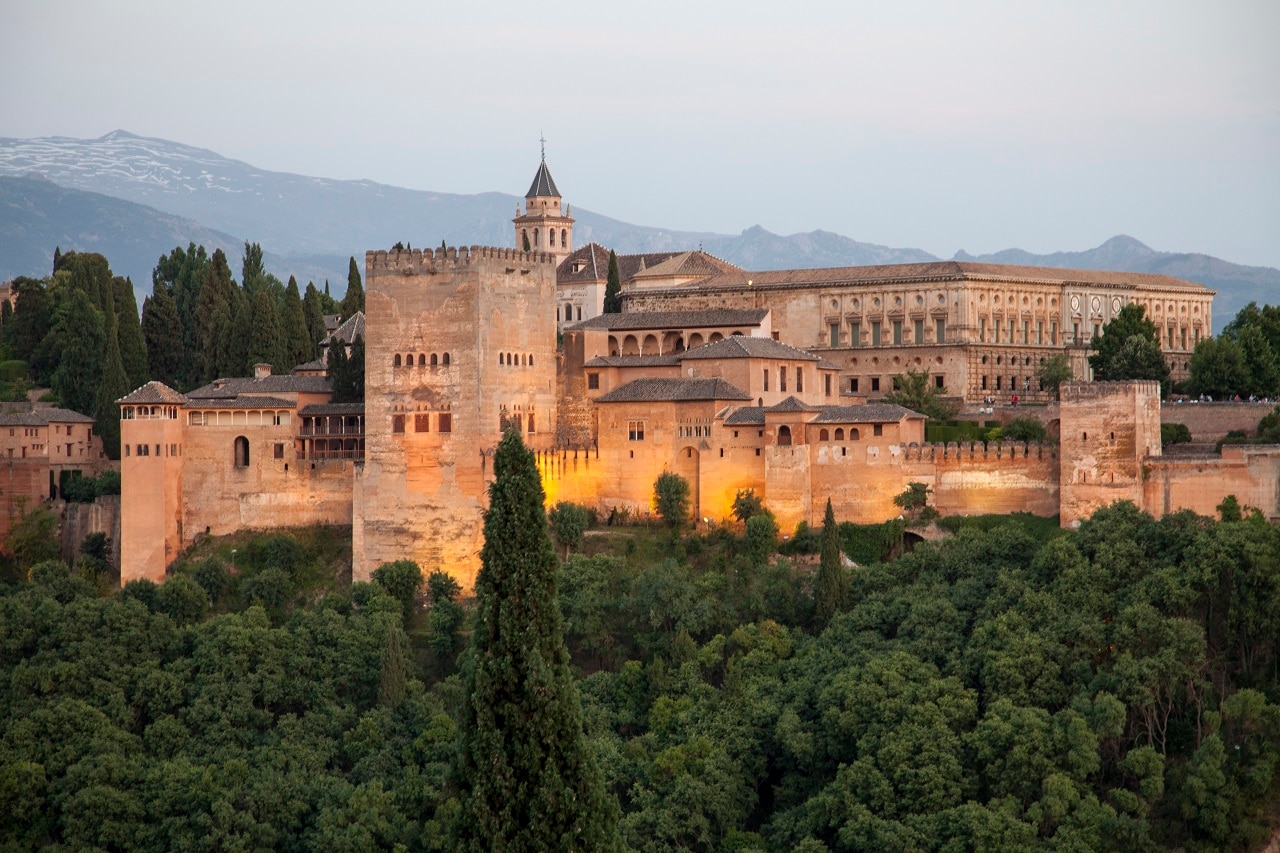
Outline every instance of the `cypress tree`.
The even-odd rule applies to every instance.
[[[0,338],[7,339],[7,331],[13,315],[12,304],[9,299],[4,299],[0,304]]]
[[[95,415],[98,391],[102,376],[102,359],[106,348],[104,314],[94,305],[89,293],[80,289],[71,289],[59,310],[55,332],[60,343],[60,357],[52,378],[52,387],[59,397],[63,406],[86,415]]]
[[[386,640],[382,656],[379,683],[378,702],[380,706],[395,708],[403,701],[406,691],[406,667],[401,628],[397,625],[388,623]]]
[[[336,340],[327,348],[326,361],[326,371],[333,391],[331,401],[335,403],[348,402],[345,398],[345,390],[347,386],[348,366],[348,357],[346,346],[341,342]]]
[[[56,273],[60,264],[62,254],[60,250],[60,246],[56,246],[54,255],[53,256],[53,265],[52,272]]]
[[[152,273],[153,285],[165,285],[173,299],[178,314],[182,347],[179,367],[175,377],[176,387],[190,389],[199,384],[199,376],[202,369],[202,359],[199,347],[199,334],[196,316],[200,290],[210,261],[203,246],[190,243],[187,251],[178,246],[168,255],[160,258]]]
[[[183,348],[182,333],[176,303],[164,282],[160,281],[155,284],[153,295],[144,301],[141,329],[146,348],[151,378],[177,388],[179,371],[183,361]]]
[[[462,805],[452,830],[455,850],[618,850],[618,804],[607,794],[583,733],[582,712],[571,677],[557,597],[557,561],[549,535],[542,488],[534,457],[514,430],[508,430],[494,453],[495,480],[489,488],[490,506],[485,516],[482,566],[476,578],[477,620],[465,666],[461,735],[454,771]]]
[[[284,363],[286,359],[286,343],[277,310],[276,303],[266,288],[260,287],[252,297],[252,305],[248,316],[249,330],[246,368],[251,371],[257,363],[266,363],[271,365],[275,374],[284,372]]]
[[[112,282],[114,299],[118,346],[124,370],[127,377],[130,389],[137,388],[146,383],[149,376],[146,346],[142,332],[136,298],[131,280],[127,278],[115,277]]]
[[[253,305],[251,299],[242,288],[234,287],[232,292],[231,313],[232,320],[229,326],[228,338],[225,342],[224,360],[219,372],[219,376],[242,376],[251,374],[253,362],[250,357],[250,340],[253,322]]]
[[[845,605],[846,591],[846,580],[840,558],[837,527],[831,502],[828,497],[825,510],[821,538],[820,563],[814,586],[815,608],[815,627],[819,630],[824,629],[832,617]]]
[[[195,357],[197,361],[191,385],[196,386],[205,384],[219,377],[219,372],[228,365],[233,313],[234,287],[225,255],[220,249],[215,251],[213,258],[205,271],[193,317],[196,345]]]
[[[313,283],[309,282],[303,301],[304,314],[307,327],[310,346],[307,360],[317,358],[321,353],[321,344],[327,336],[324,314],[322,296]]]
[[[101,357],[102,375],[97,391],[95,413],[95,431],[102,439],[105,452],[111,460],[120,459],[120,411],[115,402],[130,391],[130,380],[126,373],[119,344],[119,337],[114,312],[108,310],[105,314],[105,351]]]
[[[246,241],[242,261],[241,287],[246,291],[248,295],[253,296],[266,282],[266,275],[263,256],[263,250],[259,244]]]
[[[280,305],[280,318],[285,345],[285,359],[281,372],[290,370],[294,367],[313,358],[314,343],[310,339],[310,333],[296,278],[291,275]]]
[[[620,288],[620,278],[616,254],[612,249],[609,256],[608,275],[603,308],[604,313],[621,313]]]
[[[340,306],[340,313],[344,319],[351,317],[356,313],[364,310],[364,292],[360,273],[354,257],[352,256],[349,263],[348,282],[347,289]]]

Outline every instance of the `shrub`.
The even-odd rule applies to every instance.
[[[1161,423],[1161,446],[1183,443],[1189,443],[1192,437],[1188,428],[1185,424],[1177,423]]]
[[[384,589],[401,604],[404,619],[407,624],[413,612],[416,603],[418,592],[423,583],[423,576],[420,568],[416,562],[409,560],[399,560],[379,566],[372,574],[372,580]]]
[[[690,510],[690,484],[683,476],[670,472],[664,472],[654,481],[653,508],[669,527],[677,529],[687,523]]]
[[[584,534],[594,520],[594,514],[589,508],[569,502],[560,501],[556,503],[548,513],[548,519],[557,542],[565,548],[565,558],[567,559],[571,550],[580,547]]]
[[[1013,419],[1003,427],[1004,439],[1009,440],[1027,442],[1042,442],[1048,438],[1048,431],[1044,424],[1036,418],[1021,416]]]

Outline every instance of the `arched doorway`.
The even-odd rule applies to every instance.
[[[792,435],[789,426],[785,425],[781,425],[778,430],[778,435],[777,444],[780,446],[790,446],[792,443]]]
[[[678,451],[674,472],[685,479],[690,485],[690,507],[695,523],[701,520],[702,516],[700,500],[700,454],[696,447],[686,446]]]

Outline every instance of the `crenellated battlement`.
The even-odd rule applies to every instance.
[[[1053,460],[1058,458],[1058,444],[1046,442],[1022,442],[1014,441],[988,442],[972,441],[974,442],[914,443],[900,445],[904,462],[960,463],[979,461]]]
[[[1159,382],[1155,380],[1116,380],[1118,381],[1071,382],[1063,383],[1060,387],[1060,399],[1063,403],[1112,397],[1146,394],[1153,395],[1159,400],[1161,391]]]
[[[500,261],[528,266],[539,264],[555,265],[555,256],[545,252],[525,252],[518,249],[505,247],[471,246],[438,249],[382,250],[370,250],[366,252],[366,269],[369,274],[384,272],[401,272],[407,274],[418,272],[434,272],[439,267],[462,268],[485,260]]]

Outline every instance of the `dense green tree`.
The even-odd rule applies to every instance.
[[[324,318],[323,298],[313,284],[309,282],[303,300],[304,313],[310,347],[307,360],[317,358],[321,352],[320,344],[328,336]]]
[[[166,284],[162,281],[155,284],[153,295],[144,300],[141,326],[147,353],[147,360],[150,370],[150,377],[175,388],[179,386],[179,375],[184,359],[182,331],[176,304]]]
[[[104,449],[109,459],[116,460],[120,459],[120,409],[115,402],[131,391],[131,379],[126,374],[119,345],[114,311],[107,311],[105,315],[105,352],[101,357],[101,374],[94,411],[96,433],[102,440]]]
[[[620,279],[618,263],[616,253],[611,249],[609,257],[606,288],[605,292],[603,309],[604,313],[621,313],[620,286]]]
[[[254,323],[253,298],[244,289],[233,286],[230,293],[231,317],[230,336],[226,343],[220,362],[221,366],[217,372],[217,376],[245,376],[252,375],[254,362],[250,356]],[[265,288],[259,288],[257,293],[266,293]]]
[[[118,344],[121,360],[131,389],[139,387],[149,381],[148,356],[140,322],[140,317],[132,282],[129,278],[116,277],[112,279]]]
[[[1048,432],[1045,424],[1036,417],[1022,416],[1013,419],[1003,426],[1003,437],[1007,440],[1030,442],[1042,442],[1048,440]]]
[[[475,582],[477,604],[476,625],[464,672],[465,689],[456,772],[461,806],[453,829],[457,848],[465,850],[619,850],[617,805],[607,793],[583,733],[582,712],[571,677],[556,592],[557,562],[548,532],[541,483],[534,458],[515,431],[508,430],[494,454],[495,477],[485,518],[482,565]]]
[[[280,306],[280,317],[286,343],[285,348],[286,357],[282,371],[287,371],[298,365],[313,359],[315,344],[311,337],[299,288],[295,277],[291,275]]]
[[[848,594],[848,585],[841,559],[837,526],[831,502],[828,497],[823,520],[819,568],[814,581],[814,626],[819,630],[825,628],[833,616],[844,607]]]
[[[1249,376],[1243,353],[1235,339],[1224,336],[1213,338],[1204,338],[1196,344],[1190,361],[1188,389],[1192,394],[1205,394],[1218,399],[1228,399],[1248,386]]]
[[[236,289],[224,254],[219,248],[214,254],[204,273],[193,318],[196,345],[197,369],[192,378],[192,385],[203,385],[222,375],[234,375],[240,371],[222,373],[231,365],[232,322]]]
[[[1058,353],[1049,357],[1038,367],[1037,376],[1040,387],[1049,392],[1057,399],[1061,383],[1069,381],[1073,378],[1073,373],[1069,359],[1064,353]]]
[[[267,273],[265,269],[263,250],[259,244],[246,241],[242,258],[242,272],[240,284],[252,301],[258,292],[267,286]]]
[[[1237,338],[1248,375],[1247,385],[1242,393],[1252,395],[1271,397],[1280,392],[1280,366],[1275,352],[1262,328],[1257,325],[1247,325],[1240,329]]]
[[[423,584],[423,576],[420,568],[416,562],[409,560],[400,560],[392,562],[385,563],[373,571],[371,579],[401,604],[404,623],[407,625],[416,607],[419,592]]]
[[[200,384],[199,377],[202,359],[199,347],[199,335],[196,317],[200,291],[210,261],[203,246],[197,246],[192,242],[185,251],[180,246],[159,259],[152,273],[153,287],[163,285],[173,297],[179,319],[182,344],[182,360],[176,376],[177,387],[182,390],[189,390]]]
[[[247,362],[249,369],[260,363],[270,364],[276,374],[286,373],[287,343],[284,331],[281,325],[277,304],[266,288],[259,288],[253,296],[250,311]]]
[[[884,402],[899,405],[924,415],[928,418],[936,420],[945,420],[953,416],[956,410],[955,404],[944,399],[945,389],[937,389],[927,371],[923,369],[919,371],[910,370],[893,378],[893,390],[883,396]]]
[[[1153,379],[1168,384],[1169,370],[1160,347],[1159,333],[1153,322],[1146,318],[1144,305],[1131,303],[1124,306],[1112,320],[1103,326],[1102,331],[1092,342],[1093,354],[1088,357],[1096,379],[1104,380]]]
[[[741,489],[736,492],[731,511],[732,515],[740,522],[744,524],[753,516],[765,510],[763,500],[753,489]]]
[[[52,301],[46,283],[29,277],[17,277],[12,286],[16,301],[12,318],[3,328],[4,341],[12,358],[24,361],[40,372],[34,362],[40,345],[51,329],[54,322]]]
[[[665,471],[654,481],[653,508],[660,518],[672,529],[677,530],[688,524],[691,505],[689,480],[673,472]]]
[[[364,292],[359,268],[353,255],[349,263],[348,280],[346,292],[340,306],[340,312],[344,320],[364,310]]]
[[[327,359],[327,372],[333,389],[332,402],[337,403],[362,402],[364,398],[364,344],[362,336],[357,336],[350,348],[350,354],[341,342],[335,342],[328,348]]]
[[[565,559],[567,560],[572,549],[580,547],[584,535],[592,520],[592,514],[589,508],[571,502],[559,501],[548,512],[549,523],[556,540],[565,550]]]
[[[96,308],[85,290],[72,289],[59,307],[55,325],[60,343],[60,358],[52,379],[52,386],[64,406],[83,414],[93,415],[97,408],[99,386],[102,378],[103,354],[106,349],[107,334],[103,312]]]

